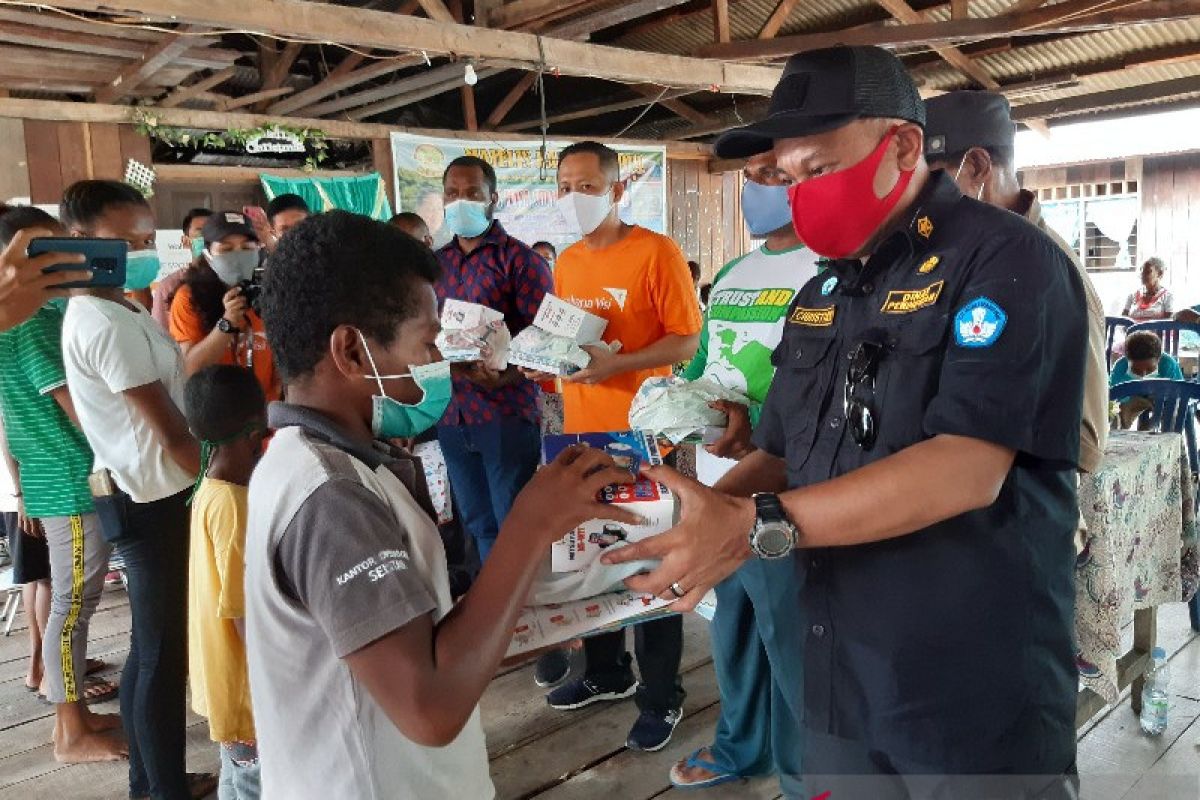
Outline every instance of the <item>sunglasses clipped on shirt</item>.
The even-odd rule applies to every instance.
[[[876,374],[884,352],[884,344],[864,339],[854,346],[848,356],[850,363],[847,370],[844,388],[844,415],[852,437],[863,450],[871,450],[878,434],[874,408]]]

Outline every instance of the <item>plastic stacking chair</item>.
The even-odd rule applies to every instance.
[[[1197,449],[1196,432],[1196,411],[1200,398],[1200,384],[1187,381],[1178,381],[1159,379],[1151,379],[1127,382],[1110,388],[1110,400],[1120,401],[1138,397],[1150,398],[1154,407],[1148,412],[1150,431],[1183,433],[1193,485],[1196,486],[1196,478],[1200,473],[1200,454]],[[1200,592],[1189,603],[1189,613],[1191,625],[1194,631],[1200,632]],[[1194,492],[1195,509],[1200,510],[1200,492]]]
[[[1177,358],[1179,354],[1180,337],[1181,332],[1191,332],[1200,336],[1200,324],[1178,322],[1165,320],[1135,323],[1126,329],[1126,336],[1137,332],[1148,331],[1159,335],[1163,343],[1163,352]]]
[[[1118,330],[1122,331],[1122,338],[1126,335],[1127,330],[1135,324],[1133,320],[1125,317],[1117,316],[1106,316],[1106,362],[1110,372],[1113,364],[1113,351]]]

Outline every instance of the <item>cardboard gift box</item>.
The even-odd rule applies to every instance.
[[[436,343],[444,359],[453,363],[474,362],[485,362],[491,369],[504,370],[508,365],[508,353],[511,343],[511,335],[501,313],[486,306],[448,298],[444,303],[441,318],[442,330],[438,335]]]
[[[531,326],[520,332],[512,341],[509,354],[510,363],[526,368],[561,376],[570,375],[588,366],[591,357],[580,346],[604,344],[601,338],[608,322],[604,319],[589,313],[551,294],[546,294]]]
[[[646,525],[631,525],[609,519],[595,519],[587,521],[554,543],[551,550],[551,571],[556,572],[572,572],[584,569],[596,561],[604,550],[621,543],[632,543],[669,530],[675,523],[676,504],[674,494],[663,484],[637,476],[642,467],[662,464],[661,454],[651,432],[639,431],[552,435],[543,438],[543,459],[546,464],[553,460],[565,449],[578,443],[606,451],[621,467],[630,470],[630,482],[606,487],[601,494],[601,501],[628,509],[646,520]]]

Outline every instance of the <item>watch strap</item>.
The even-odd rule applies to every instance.
[[[757,516],[760,520],[775,521],[789,521],[778,495],[771,493],[759,493],[754,495]]]

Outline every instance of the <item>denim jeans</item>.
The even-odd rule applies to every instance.
[[[259,800],[261,795],[260,776],[260,767],[257,750],[254,745],[237,742],[220,744],[220,780],[217,794],[218,800]]]
[[[438,437],[446,462],[454,499],[464,529],[476,542],[481,564],[485,561],[516,496],[533,475],[540,461],[541,444],[539,428],[534,423],[516,418],[504,418],[499,421],[475,425],[438,426]]]
[[[191,489],[151,503],[129,503],[125,535],[115,543],[125,565],[132,620],[131,646],[121,677],[120,701],[122,722],[128,740],[130,797],[151,797],[155,800],[191,800],[185,768],[185,703],[187,622],[186,617],[189,541],[189,515],[186,503]]]

